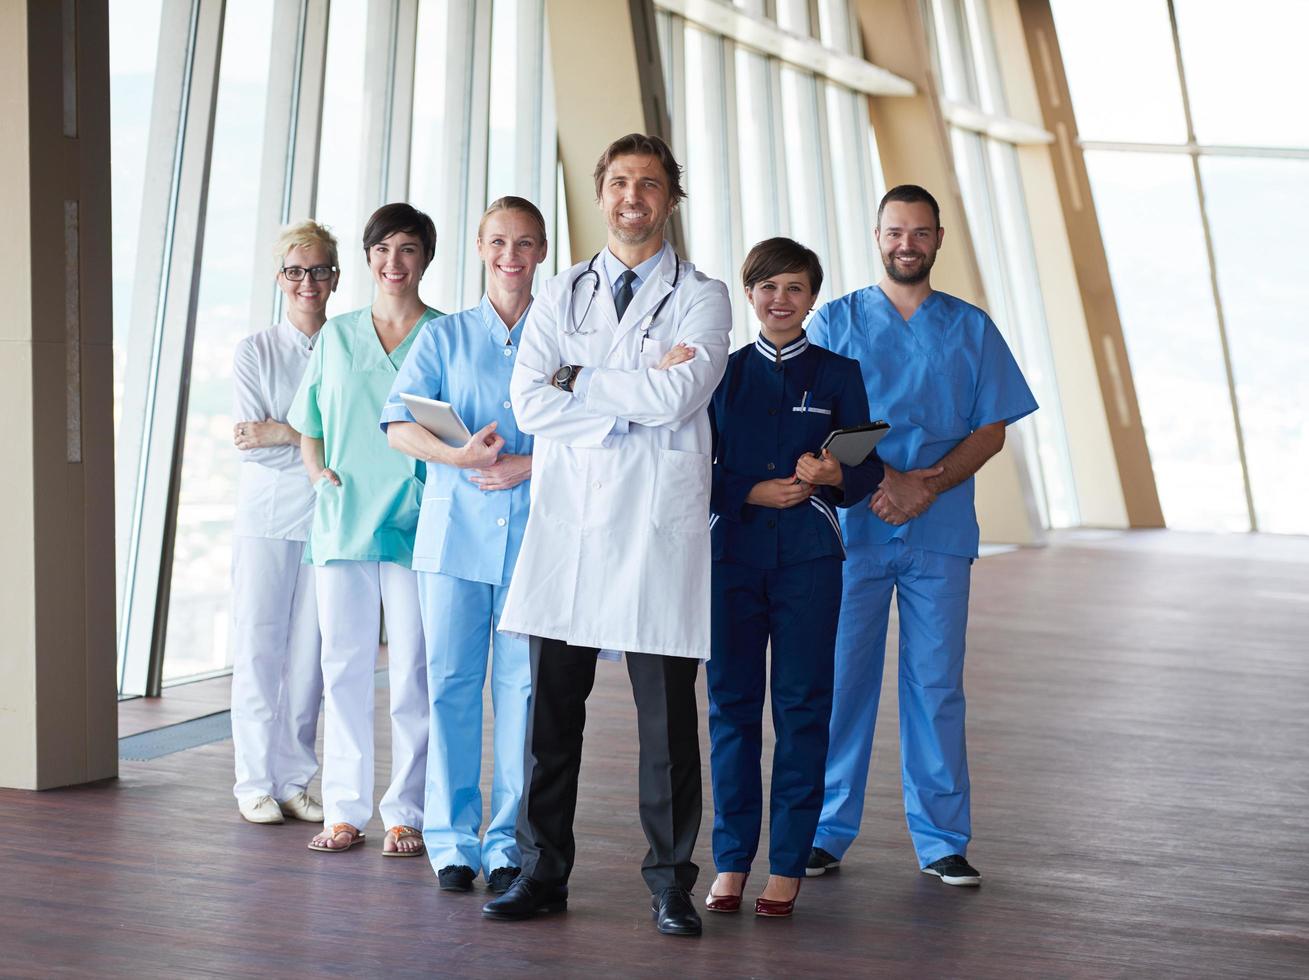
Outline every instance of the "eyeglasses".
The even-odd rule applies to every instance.
[[[297,266],[284,266],[280,271],[287,280],[294,282],[303,281],[307,273],[313,281],[325,281],[331,278],[337,271],[335,267],[322,265],[318,265],[308,269]]]

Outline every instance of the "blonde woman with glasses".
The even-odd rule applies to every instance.
[[[232,544],[232,724],[236,781],[234,790],[242,817],[255,824],[279,824],[286,816],[315,823],[324,819],[321,804],[307,790],[318,768],[315,740],[321,694],[320,641],[312,567],[302,563],[313,514],[314,494],[301,460],[300,434],[286,422],[287,415],[326,317],[326,303],[339,284],[337,241],[323,225],[307,221],[286,228],[276,243],[277,283],[284,297],[284,315],[278,324],[243,338],[234,354],[234,442],[241,461]]]

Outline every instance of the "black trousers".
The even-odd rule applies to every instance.
[[[699,869],[691,860],[701,820],[702,794],[695,681],[698,659],[629,652],[625,658],[636,704],[639,742],[639,815],[649,846],[641,871],[652,894],[670,886],[693,888]],[[524,786],[516,830],[524,874],[551,884],[566,884],[575,860],[576,847],[573,830],[587,701],[594,683],[597,649],[571,647],[560,640],[531,638],[532,691],[527,725]]]

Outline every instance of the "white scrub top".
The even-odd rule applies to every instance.
[[[238,490],[232,533],[236,535],[302,541],[307,540],[312,519],[315,496],[302,463],[299,444],[237,450],[240,460]],[[272,420],[285,423],[315,342],[284,319],[276,325],[243,338],[236,347],[233,368],[233,423]]]
[[[945,292],[931,292],[907,322],[876,284],[830,302],[820,308],[808,330],[809,341],[860,362],[872,418],[886,420],[892,427],[876,449],[884,463],[901,472],[933,466],[977,428],[996,422],[1011,424],[1039,407],[1012,354],[995,324],[983,310]],[[897,538],[924,550],[972,558],[978,556],[979,530],[974,507],[974,477],[941,494],[922,515],[896,527],[883,521],[865,505],[840,511],[847,546],[886,543]]]

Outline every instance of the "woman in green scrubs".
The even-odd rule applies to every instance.
[[[425,322],[441,315],[419,299],[419,283],[434,255],[436,234],[431,218],[406,203],[382,206],[368,221],[362,242],[377,291],[372,306],[329,319],[321,331],[288,419],[301,434],[302,456],[317,495],[306,559],[315,566],[325,699],[322,786],[325,828],[308,845],[313,851],[342,852],[363,841],[374,798],[373,681],[383,609],[387,631],[392,755],[390,782],[379,806],[385,830],[384,856],[417,856],[424,853],[421,834],[428,726],[425,651],[412,558],[425,464],[390,449],[376,422],[396,374]]]

